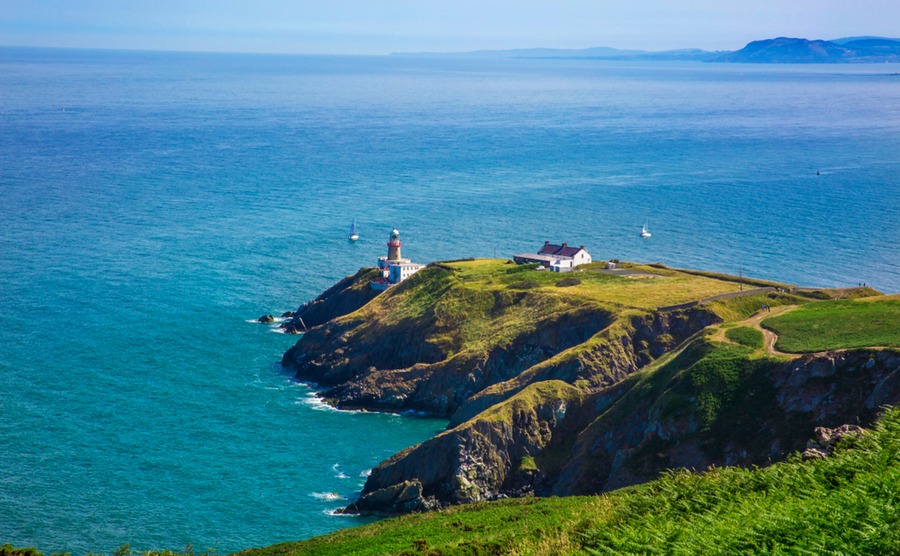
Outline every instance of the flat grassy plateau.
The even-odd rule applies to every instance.
[[[761,325],[779,335],[775,348],[788,353],[803,353],[862,347],[900,347],[900,295],[852,300],[840,300],[811,303],[781,315],[764,320]]]

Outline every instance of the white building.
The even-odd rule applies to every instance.
[[[552,271],[559,272],[569,272],[578,266],[591,263],[592,261],[591,255],[586,251],[583,245],[577,248],[571,247],[565,242],[560,245],[551,244],[546,240],[544,246],[535,254],[528,253],[515,255],[513,258],[517,264],[523,264],[536,263]]]
[[[413,263],[410,259],[401,257],[401,248],[402,244],[398,229],[393,229],[388,244],[388,256],[378,258],[377,267],[382,271],[381,276],[370,283],[372,288],[378,290],[384,290],[391,286],[399,283],[408,278],[426,266],[418,263]]]

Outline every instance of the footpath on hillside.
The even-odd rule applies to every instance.
[[[780,355],[796,357],[799,355],[782,352],[776,349],[775,344],[778,338],[777,334],[761,325],[762,320],[789,312],[797,308],[797,305],[789,305],[776,307],[769,310],[761,310],[744,321],[745,324],[753,327],[759,330],[763,333],[765,340],[765,346],[768,353],[775,355]]]
[[[778,338],[777,334],[761,326],[761,323],[764,319],[784,314],[793,310],[799,307],[798,305],[787,305],[774,307],[769,310],[760,309],[746,319],[732,323],[736,326],[747,326],[761,331],[764,336],[764,342],[767,352],[773,355],[777,355],[793,357],[797,357],[801,354],[788,353],[782,352],[775,348],[775,344]],[[712,338],[721,341],[726,340],[725,333],[726,329],[721,328]]]

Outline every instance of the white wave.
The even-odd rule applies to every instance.
[[[308,392],[304,397],[294,402],[295,404],[308,406],[312,409],[320,411],[333,411],[343,413],[367,413],[367,411],[363,409],[339,409],[324,402],[321,398],[317,396],[315,392]],[[316,385],[301,383],[305,386],[312,388]]]
[[[272,322],[264,323],[259,321],[258,318],[252,319],[245,319],[245,322],[253,324],[265,324],[271,326],[276,326],[281,324],[285,322],[290,319],[279,317],[274,317],[274,320]]]
[[[308,495],[319,500],[329,501],[342,500],[346,500],[346,498],[335,492],[313,492]]]
[[[372,469],[368,469],[360,472],[359,477],[362,478],[367,478],[371,475]]]
[[[304,397],[294,403],[306,405],[312,409],[319,411],[337,411],[337,409],[327,404],[313,392],[308,392]]]
[[[335,477],[339,479],[345,479],[349,477],[339,469],[339,463],[335,463],[332,467],[332,471],[335,473]]]

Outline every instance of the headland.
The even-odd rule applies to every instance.
[[[397,412],[414,411],[450,418],[448,430],[381,463],[372,472],[358,500],[348,506],[347,512],[398,514],[507,498],[598,494],[656,479],[668,469],[704,470],[723,466],[767,466],[805,448],[817,427],[870,426],[885,406],[900,403],[900,299],[865,287],[823,290],[699,271],[678,270],[657,264],[591,262],[563,274],[501,258],[432,263],[402,282],[380,293],[368,288],[376,269],[361,269],[297,311],[310,329],[283,356],[283,365],[295,370],[298,379],[318,385],[325,401],[337,407]]]

